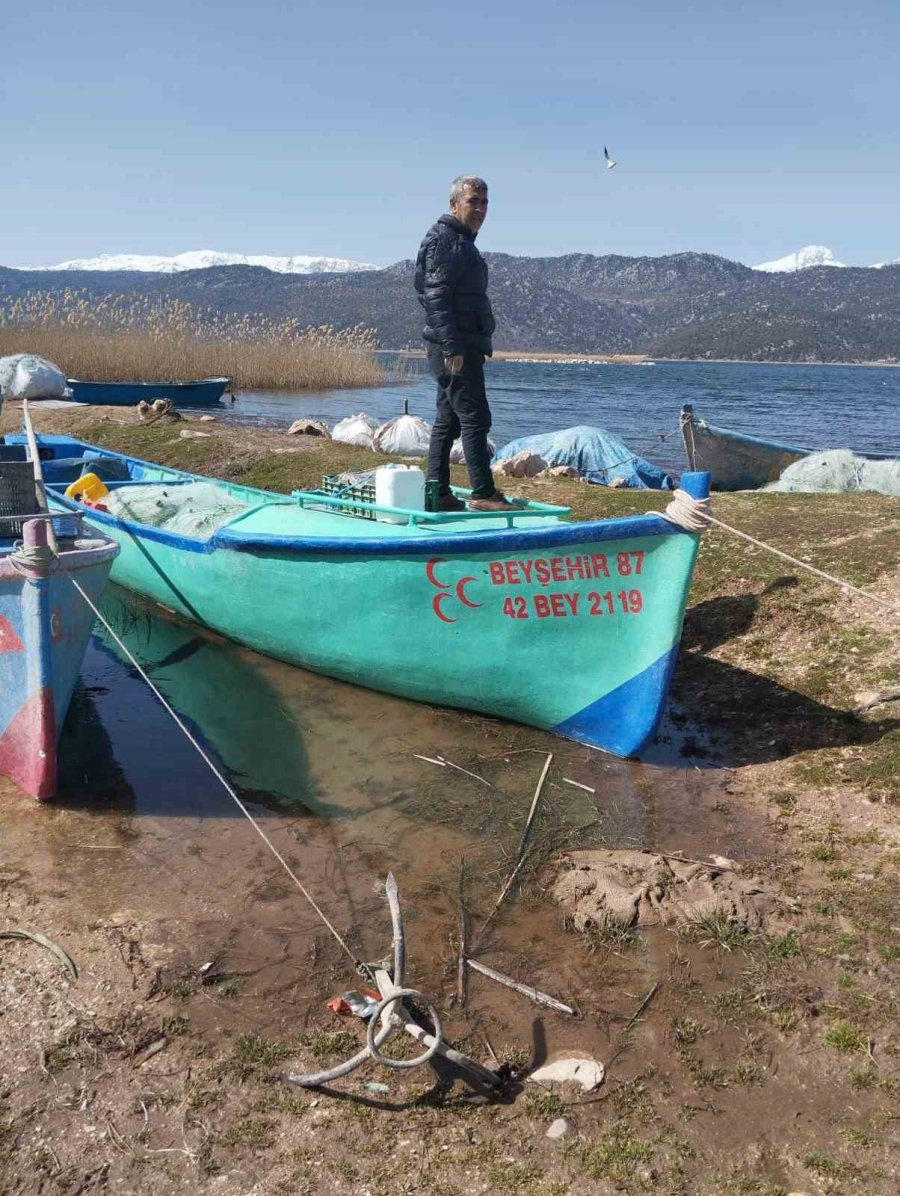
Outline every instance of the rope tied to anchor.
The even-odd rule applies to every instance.
[[[711,499],[696,499],[679,487],[674,492],[672,500],[663,512],[659,513],[661,517],[690,532],[702,532],[710,523],[800,568],[887,609],[896,615],[900,615],[900,608],[880,597],[853,585],[847,581],[807,563],[714,517],[709,510]]]

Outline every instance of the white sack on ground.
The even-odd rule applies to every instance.
[[[364,413],[359,414],[340,420],[334,427],[331,434],[332,440],[368,448],[372,448],[373,438],[377,425],[374,419]]]
[[[453,442],[450,455],[450,462],[456,464],[465,464],[465,458],[461,439],[458,439]],[[488,443],[488,448],[492,456],[496,453],[496,446],[489,438]]]
[[[34,354],[21,353],[0,358],[0,391],[5,399],[23,399],[64,398],[69,396],[66,377],[56,365]]]
[[[374,434],[372,445],[374,451],[389,454],[422,457],[427,456],[431,433],[431,426],[419,417],[404,414],[381,425]]]

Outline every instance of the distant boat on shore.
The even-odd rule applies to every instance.
[[[702,470],[711,473],[711,489],[726,491],[757,489],[778,479],[788,465],[822,450],[789,445],[751,436],[713,425],[694,414],[692,405],[686,404],[681,409],[681,431],[690,470]],[[853,452],[858,456],[871,460],[889,460],[894,455],[889,453]]]
[[[219,402],[232,380],[227,376],[179,382],[93,382],[67,378],[67,385],[72,390],[71,401],[88,404],[99,405],[132,406],[143,400],[150,401],[159,398],[168,399],[177,406],[209,406]]]

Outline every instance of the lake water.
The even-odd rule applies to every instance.
[[[488,361],[485,367],[497,445],[518,437],[583,424],[599,425],[621,436],[630,447],[669,469],[682,469],[685,463],[678,430],[680,407],[691,402],[697,414],[713,423],[746,433],[818,449],[845,447],[900,455],[900,367],[780,365],[737,363],[659,362],[652,365]],[[242,392],[224,419],[285,426],[302,414],[332,422],[363,410],[379,421],[400,414],[406,401],[410,412],[431,421],[434,407],[434,383],[425,373],[422,359],[406,359],[402,367],[414,373],[406,382],[382,387],[296,394]]]

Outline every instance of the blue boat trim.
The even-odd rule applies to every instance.
[[[193,553],[208,554],[220,548],[236,551],[287,551],[301,553],[353,554],[362,552],[374,556],[404,556],[466,550],[477,552],[529,551],[543,547],[557,547],[601,540],[613,540],[628,536],[692,535],[657,513],[569,523],[514,531],[507,528],[485,532],[460,533],[403,539],[399,536],[378,540],[372,538],[275,536],[265,533],[245,533],[225,527],[206,540],[182,536],[92,509],[90,516],[92,522]],[[682,474],[681,487],[696,498],[708,496],[709,474],[702,472]],[[67,448],[76,446],[96,452],[98,447],[72,437],[41,436],[41,443]],[[144,460],[109,450],[102,450],[103,455],[142,467],[148,464]],[[54,502],[76,511],[84,509],[55,489],[49,486]],[[211,480],[204,476],[166,466],[158,466],[180,478],[195,480]],[[252,487],[238,487],[261,495],[267,501],[276,501],[282,496]],[[7,437],[13,443],[19,437]]]
[[[551,729],[556,734],[600,747],[620,756],[636,756],[652,737],[663,714],[664,704],[659,701],[659,695],[668,691],[678,654],[678,643],[671,650],[620,686]]]

